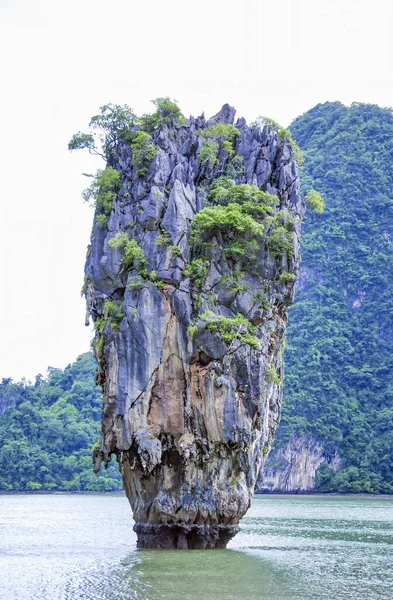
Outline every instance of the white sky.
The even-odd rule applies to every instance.
[[[261,113],[284,125],[319,102],[339,100],[347,104],[356,101],[393,105],[393,55],[389,37],[393,27],[392,0],[203,0],[196,2],[181,0],[64,0],[0,0],[1,109],[0,142],[1,193],[0,266],[0,376],[18,379],[45,372],[48,365],[62,368],[90,347],[91,328],[84,328],[84,303],[80,298],[86,247],[89,241],[92,213],[79,196],[88,181],[80,174],[101,167],[101,161],[82,152],[70,154],[66,146],[73,132],[85,129],[90,118],[104,103],[128,104],[138,112],[151,111],[150,99],[167,95],[178,100],[184,114],[215,114],[226,101],[235,106],[239,115],[251,120]]]

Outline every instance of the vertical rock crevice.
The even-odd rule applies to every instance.
[[[239,521],[248,509],[258,474],[271,446],[280,416],[283,371],[282,354],[288,305],[293,301],[293,288],[299,264],[299,238],[304,205],[299,192],[298,171],[290,141],[281,139],[269,122],[248,126],[243,118],[234,123],[235,110],[227,104],[208,122],[203,116],[180,123],[169,119],[151,133],[154,155],[146,168],[137,170],[129,142],[121,138],[111,150],[108,165],[116,171],[117,188],[108,210],[96,205],[90,248],[85,267],[87,308],[96,328],[94,348],[98,366],[97,380],[104,392],[101,448],[95,452],[96,465],[115,456],[119,462],[128,499],[132,507],[139,548],[222,548],[237,533]],[[142,130],[136,125],[130,137]]]

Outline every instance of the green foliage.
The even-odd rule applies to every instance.
[[[226,152],[229,157],[231,157],[235,155],[235,151],[231,142],[226,140],[227,141],[224,141],[222,145],[224,152]]]
[[[101,316],[95,320],[94,325],[95,330],[99,332],[100,333],[102,333],[106,325],[106,321],[105,317]]]
[[[83,284],[81,290],[81,294],[82,296],[86,294],[87,292],[89,281],[87,274],[85,274],[84,277]]]
[[[302,165],[304,161],[304,156],[302,151],[299,146],[296,142],[292,135],[291,131],[282,127],[275,121],[271,119],[264,117],[260,116],[253,124],[261,127],[267,123],[277,134],[281,142],[282,142],[287,138],[291,145],[294,153],[294,158],[298,164],[298,165]]]
[[[126,232],[117,232],[115,236],[108,242],[110,247],[124,250],[124,254],[120,262],[126,267],[127,270],[137,269],[141,274],[146,274],[147,259],[142,249],[139,245],[137,241],[130,238]]]
[[[240,135],[240,131],[234,126],[230,124],[218,123],[218,124],[201,129],[197,132],[196,136],[201,136],[207,139],[220,139],[226,141],[231,141]]]
[[[172,239],[169,233],[164,229],[162,229],[162,233],[157,237],[156,241],[156,245],[166,248],[171,251],[173,257],[183,258],[182,252],[178,246],[171,244]]]
[[[244,157],[235,154],[229,156],[230,160],[227,162],[225,170],[226,175],[232,178],[235,178],[244,174]],[[224,141],[223,148],[225,151],[225,143]]]
[[[182,252],[181,251],[179,247],[175,245],[169,245],[168,248],[171,252],[173,257],[182,258],[183,258]]]
[[[272,233],[267,236],[266,240],[269,250],[273,253],[276,258],[280,258],[285,252],[289,258],[291,258],[293,254],[293,243],[294,239],[293,232],[287,230],[287,228],[281,225],[276,227]]]
[[[105,339],[103,334],[101,331],[93,340],[93,348],[95,348],[96,352],[96,356],[98,360],[101,360],[103,356],[104,347]]]
[[[272,207],[278,203],[278,197],[264,192],[257,187],[247,184],[243,184],[235,185],[234,180],[227,176],[217,177],[212,183],[210,191],[208,195],[208,200],[215,204],[227,205],[234,202],[239,204],[243,204],[247,202],[256,204],[263,205],[263,211],[268,214],[274,214]]]
[[[97,152],[95,140],[93,134],[86,134],[81,132],[77,132],[79,133],[74,134],[68,144],[68,150],[72,151],[80,149],[88,149],[90,153],[95,154],[100,154]]]
[[[157,237],[156,241],[156,245],[166,247],[170,244],[172,240],[170,235],[169,232],[164,229],[163,228],[161,234]]]
[[[157,110],[152,114],[146,114],[141,117],[139,121],[144,129],[150,132],[153,132],[161,128],[164,124],[169,125],[173,124],[182,125],[185,123],[185,118],[178,105],[176,100],[172,100],[168,97],[161,97],[152,101]]]
[[[234,271],[233,275],[229,275],[222,277],[219,281],[220,284],[225,287],[229,290],[235,293],[244,292],[248,290],[248,284],[241,284],[240,277],[243,274],[239,271]]]
[[[254,293],[253,299],[256,304],[261,306],[264,310],[269,310],[269,304],[265,294],[262,290],[259,290]]]
[[[266,381],[270,383],[274,383],[276,385],[280,385],[281,381],[280,377],[276,371],[274,367],[269,367],[267,370],[267,374]]]
[[[280,211],[277,216],[273,218],[274,212],[272,205],[277,204],[277,197],[263,192],[256,187],[246,184],[234,185],[233,180],[227,176],[221,176],[212,183],[208,198],[215,204],[202,209],[194,218],[191,225],[191,241],[199,243],[206,243],[215,235],[220,235],[226,256],[232,260],[252,263],[256,260],[259,246],[265,241],[269,249],[276,257],[280,257],[286,252],[289,258],[293,255],[294,227],[294,220],[288,211]]]
[[[225,343],[230,346],[235,340],[239,340],[243,344],[249,345],[257,349],[259,346],[259,341],[257,337],[253,335],[256,329],[246,317],[239,313],[234,317],[226,317],[216,314],[211,311],[205,311],[199,318],[205,321],[205,327],[209,330],[218,332]]]
[[[275,221],[276,225],[281,225],[285,227],[288,231],[294,231],[295,229],[295,220],[293,216],[291,215],[287,209],[283,209],[285,210],[280,210],[277,214],[275,218]]]
[[[96,218],[98,227],[101,228],[106,228],[106,227],[108,223],[108,216],[105,214],[98,214]]]
[[[290,309],[285,356],[286,371],[282,419],[276,445],[283,445],[294,433],[309,435],[323,442],[327,456],[333,456],[337,447],[344,463],[335,475],[325,464],[317,473],[316,489],[326,491],[356,491],[393,493],[393,180],[392,162],[393,152],[393,116],[391,110],[364,104],[354,104],[350,108],[336,102],[317,106],[297,119],[291,126],[292,135],[304,149],[303,193],[314,186],[326,198],[326,210],[321,216],[308,211],[304,219],[302,237],[302,285],[298,288],[294,306]]]
[[[131,135],[131,130],[135,123],[136,117],[132,109],[127,105],[122,106],[113,104],[108,104],[100,107],[100,113],[92,117],[89,124],[91,131],[90,133],[85,133],[79,132],[73,135],[68,145],[69,150],[87,149],[90,153],[99,155],[108,160],[112,150],[118,144],[119,140],[129,140]],[[97,146],[97,136],[101,146],[100,151]]]
[[[127,283],[126,289],[130,291],[138,290],[142,287],[144,283],[144,279],[139,275],[138,276],[134,276],[130,278],[128,285]]]
[[[98,491],[121,490],[121,477],[116,464],[110,463],[108,469],[103,469],[98,477],[92,472],[91,447],[97,440],[102,408],[102,392],[94,383],[95,365],[91,352],[78,357],[77,361],[62,370],[48,367],[49,375],[45,380],[41,375],[37,376],[35,384],[23,382],[14,384],[9,378],[0,385],[0,395],[4,398],[8,398],[11,406],[0,419],[0,490],[26,491],[31,490],[61,490],[74,491],[85,490]]]
[[[292,282],[295,278],[295,274],[287,272],[280,274],[279,278],[280,282],[286,285]]]
[[[104,312],[107,316],[111,323],[113,329],[118,330],[118,326],[123,318],[124,316],[123,305],[117,305],[115,301],[107,300],[104,301],[103,309],[104,307]]]
[[[192,338],[194,338],[198,331],[198,328],[196,324],[190,324],[188,327],[188,335]]]
[[[241,234],[245,236],[250,235],[263,236],[264,227],[247,213],[239,203],[233,203],[226,206],[219,205],[205,208],[196,214],[192,222],[192,238],[197,241],[199,237],[209,236],[215,232],[219,231],[226,235],[233,233]]]
[[[157,280],[153,281],[154,285],[159,289],[161,289],[165,286],[165,282],[161,280]]]
[[[152,161],[156,155],[157,149],[153,143],[151,135],[143,131],[138,131],[133,138],[130,145],[131,147],[132,161],[138,175],[141,176],[145,176]]]
[[[184,275],[190,278],[196,287],[202,288],[205,282],[209,267],[209,261],[203,258],[199,258],[192,261],[186,267],[184,271]]]
[[[231,241],[228,246],[224,248],[224,253],[227,258],[231,258],[233,260],[243,262],[246,258],[248,262],[254,262],[257,257],[257,252],[259,247],[257,241],[246,236],[247,237],[238,237]]]
[[[98,170],[91,184],[83,193],[83,197],[86,202],[92,202],[99,213],[101,211],[104,215],[109,216],[114,207],[114,203],[121,185],[121,173],[110,166],[103,170]]]
[[[98,130],[104,137],[104,143],[116,143],[119,139],[128,140],[130,135],[130,131],[136,122],[136,116],[133,110],[127,105],[122,106],[111,103],[100,107],[100,113],[91,118],[89,125],[93,130]]]
[[[198,130],[196,135],[204,138],[198,157],[198,159],[201,164],[206,161],[213,167],[218,161],[217,157],[220,145],[230,158],[235,157],[235,152],[233,146],[233,142],[236,137],[240,135],[240,131],[237,128],[229,124],[219,123],[215,125]]]
[[[255,260],[258,249],[258,243],[252,236],[263,236],[264,227],[257,221],[275,213],[271,205],[277,204],[278,198],[260,190],[255,186],[245,184],[235,185],[233,179],[228,176],[222,176],[217,178],[212,182],[207,199],[215,205],[202,211],[196,222],[191,226],[195,232],[199,226],[201,236],[205,228],[205,234],[212,234],[212,222],[219,223],[219,227],[226,236],[231,236],[229,222],[232,226],[232,237],[224,251],[227,257],[236,260],[247,258],[251,262]],[[233,237],[233,231],[237,234]]]
[[[219,144],[217,142],[204,140],[202,144],[200,151],[198,155],[198,160],[201,164],[206,161],[213,167],[218,161],[217,156],[219,148]]]
[[[315,213],[322,214],[324,211],[325,207],[325,203],[323,198],[321,194],[319,194],[316,190],[312,189],[310,190],[309,190],[306,196],[306,201],[307,203],[312,209]]]

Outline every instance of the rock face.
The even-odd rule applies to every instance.
[[[280,139],[270,124],[248,126],[244,119],[236,121],[236,136],[210,129],[217,124],[233,125],[235,110],[226,104],[213,119],[191,118],[183,124],[165,123],[151,135],[157,152],[145,172],[137,175],[129,143],[120,141],[111,154],[109,165],[122,175],[107,223],[99,224],[100,208],[96,211],[85,270],[87,307],[96,327],[95,352],[99,367],[98,378],[104,393],[101,446],[95,453],[96,466],[115,455],[120,465],[126,493],[132,507],[139,548],[222,548],[236,534],[240,518],[247,512],[258,475],[273,440],[280,416],[283,366],[282,356],[287,306],[292,302],[294,281],[298,269],[300,222],[305,208],[299,193],[298,170],[289,141]],[[231,193],[239,192],[237,202],[214,199],[211,192],[219,176],[231,181]],[[203,158],[206,148],[214,151],[216,159]],[[250,197],[260,190],[267,192],[254,200]]]
[[[308,492],[313,490],[315,481],[316,472],[321,465],[325,464],[329,466],[334,473],[341,467],[341,459],[337,451],[331,456],[325,452],[324,444],[310,436],[298,436],[294,435],[288,443],[269,456],[264,469],[261,479],[257,484],[258,490],[264,492]]]
[[[19,396],[18,392],[12,389],[13,388],[9,389],[7,385],[5,385],[0,387],[0,417],[2,417],[9,408],[14,408]]]

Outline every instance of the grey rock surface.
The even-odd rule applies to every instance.
[[[229,168],[232,158],[221,151],[215,166],[197,161],[202,142],[196,131],[218,123],[234,123],[235,110],[226,104],[217,115],[208,120],[191,118],[182,126],[166,124],[152,136],[158,150],[145,176],[136,175],[127,143],[121,141],[111,156],[111,166],[121,172],[122,183],[106,228],[100,228],[95,217],[91,240],[91,249],[86,265],[88,311],[96,325],[95,352],[99,368],[97,379],[104,391],[101,449],[95,453],[96,464],[117,457],[133,512],[139,547],[222,548],[236,532],[239,521],[249,507],[257,478],[273,440],[280,418],[283,367],[282,350],[287,316],[286,309],[293,299],[294,280],[283,284],[279,274],[299,271],[299,238],[304,205],[299,192],[298,170],[289,141],[281,141],[271,126],[248,126],[243,119],[235,123],[241,134],[234,140],[234,150],[243,160],[241,172],[232,176],[237,184],[249,183],[278,197],[274,212],[287,211],[293,219],[294,245],[292,254],[278,257],[271,252],[265,239],[260,238],[253,267],[246,256],[236,261],[225,253],[225,242],[219,232],[210,239],[211,244],[203,256],[207,262],[206,275],[200,288],[185,273],[186,264],[201,256],[201,248],[190,239],[191,221],[204,208],[211,182]],[[207,310],[230,319],[240,314],[251,322],[257,345],[242,342],[238,336],[228,344],[203,316]],[[137,241],[147,259],[147,271],[156,277],[138,273],[138,264],[131,271],[122,264],[122,249],[109,246],[109,241],[120,231]],[[124,314],[115,324],[105,311],[104,301],[114,301]],[[225,279],[240,272],[242,288],[232,290]],[[157,237],[166,235],[166,242],[157,245]],[[197,335],[191,336],[189,325],[197,328]]]
[[[300,436],[294,435],[286,444],[270,455],[257,484],[257,490],[267,493],[272,492],[290,493],[297,492],[308,492],[314,490],[315,479],[317,470],[322,464],[326,464],[335,472],[340,468],[342,461],[337,450],[332,455],[332,452],[327,453],[322,442],[310,436]]]

